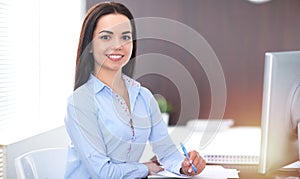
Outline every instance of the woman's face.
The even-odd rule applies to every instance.
[[[119,14],[109,14],[101,17],[98,21],[95,29],[93,35],[92,47],[90,50],[93,54],[95,62],[95,69],[94,73],[96,74],[100,71],[111,71],[120,72],[123,66],[128,62],[130,57],[131,57],[133,45],[132,40],[132,30],[131,26],[130,21],[125,15]]]

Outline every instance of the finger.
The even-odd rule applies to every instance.
[[[204,169],[206,165],[206,160],[201,157],[202,159],[202,160],[200,164],[200,170],[198,171],[202,172]]]
[[[165,169],[159,166],[158,171],[159,172],[164,170]]]
[[[194,175],[194,171],[193,171],[192,167],[189,167],[188,170],[188,174],[190,175]]]
[[[190,166],[190,162],[186,157],[182,163],[182,166],[185,167],[189,167]]]
[[[187,175],[191,175],[192,171],[191,165],[190,164],[187,159],[183,161],[182,164],[182,172]]]
[[[192,151],[189,153],[190,157],[190,162],[189,160],[190,164],[194,164],[196,167],[201,161],[201,159],[199,153],[196,151]]]
[[[193,175],[193,169],[190,167],[185,167],[187,168],[182,168],[183,173],[186,175]]]
[[[198,174],[202,172],[204,169],[206,165],[206,162],[201,156],[199,160],[200,161],[197,165],[197,172]]]
[[[151,167],[151,171],[155,173],[157,173],[164,170],[163,168],[159,166],[154,163],[153,163]]]
[[[194,150],[189,152],[190,160],[194,161],[197,160],[198,156],[198,152]]]
[[[193,175],[201,173],[204,169],[206,165],[206,161],[201,157],[199,153],[195,151],[191,151],[190,154],[192,159],[193,156],[193,160],[191,160],[194,165],[197,169],[197,171],[195,174],[194,170],[191,174]]]

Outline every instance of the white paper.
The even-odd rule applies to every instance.
[[[239,178],[239,174],[238,176],[239,171],[235,169],[226,169],[221,166],[213,165],[207,165],[203,171],[198,175],[193,177],[191,178],[207,179],[220,179],[225,178],[223,179],[232,178]],[[164,176],[164,178],[168,177],[173,178],[190,178],[192,177],[188,176],[178,175],[166,170],[163,171],[152,175],[147,178],[159,178],[163,176]]]

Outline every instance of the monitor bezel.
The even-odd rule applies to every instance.
[[[261,131],[262,129],[260,159],[258,172],[264,174],[273,171],[298,160],[299,160],[299,146],[298,137],[291,120],[291,107],[294,95],[299,88],[300,84],[300,51],[289,51],[285,52],[267,52],[265,55],[264,82],[263,87],[263,99],[261,121]]]

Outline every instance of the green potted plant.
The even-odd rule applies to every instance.
[[[172,110],[172,105],[167,101],[165,97],[159,94],[155,94],[154,96],[159,106],[159,108],[162,114],[162,117],[166,124],[168,125],[169,121],[169,117]]]

